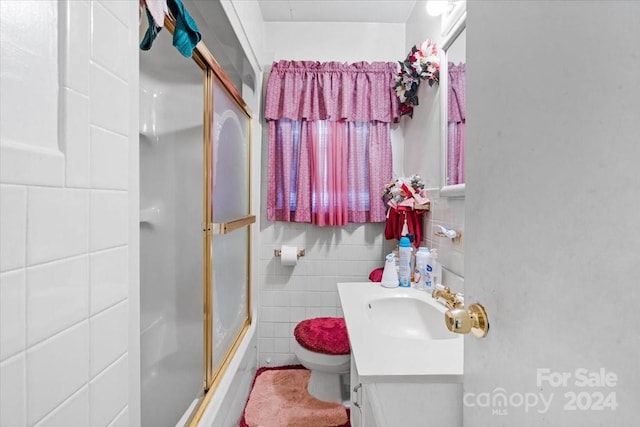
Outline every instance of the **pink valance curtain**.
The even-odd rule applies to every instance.
[[[323,120],[339,121],[340,120],[366,122],[374,121],[387,122],[397,122],[399,118],[398,100],[393,89],[398,65],[393,62],[361,62],[350,64],[336,62],[288,61],[274,63],[268,80],[265,107],[265,119],[276,120],[283,118],[312,121]]]
[[[392,161],[390,131],[390,123],[398,118],[397,100],[393,87],[396,70],[396,63],[353,64],[282,61],[274,64],[267,85],[265,116],[269,123],[269,171],[267,216],[270,221],[310,222],[319,225],[345,225],[349,222],[385,222],[385,208],[381,195],[385,185],[392,178]]]
[[[466,110],[466,100],[465,96],[466,84],[466,66],[463,62],[457,65],[450,63],[448,65],[448,76],[449,88],[448,92],[447,135],[447,184],[450,185],[465,183],[464,164],[465,138]]]

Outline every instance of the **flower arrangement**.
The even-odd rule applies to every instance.
[[[388,208],[392,208],[398,210],[424,210],[429,208],[430,201],[426,195],[424,183],[419,175],[414,174],[408,177],[400,177],[391,181],[386,185],[382,195],[384,201]]]
[[[436,44],[427,39],[418,47],[414,45],[407,57],[403,62],[399,61],[400,69],[397,76],[394,88],[397,96],[400,102],[400,115],[408,115],[412,118],[414,105],[418,105],[418,100],[417,93],[421,80],[427,80],[430,87],[435,83],[439,81],[439,73],[440,69],[438,51]]]

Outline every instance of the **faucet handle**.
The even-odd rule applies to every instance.
[[[464,305],[458,298],[458,294],[452,293],[450,289],[441,285],[436,285],[436,289],[432,292],[432,297],[437,300],[442,300],[446,306],[452,309],[457,308],[463,307]]]

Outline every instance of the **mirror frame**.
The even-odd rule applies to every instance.
[[[447,136],[448,88],[448,58],[447,51],[460,35],[466,28],[466,11],[463,11],[459,19],[445,38],[442,44],[442,57],[440,69],[440,77],[439,81],[441,116],[441,184],[440,197],[465,197],[465,183],[452,185],[446,185],[447,179]]]
[[[466,14],[466,0],[448,0],[450,5],[448,10],[443,13],[441,17],[441,35],[446,38],[447,36],[458,23],[461,17]]]

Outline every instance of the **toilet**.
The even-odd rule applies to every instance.
[[[308,387],[308,391],[311,396],[324,401],[343,403],[341,387],[341,375],[350,371],[350,347],[344,318],[332,317],[320,317],[304,320],[298,323],[294,330],[295,341],[293,345],[295,354],[302,365],[311,371]]]

